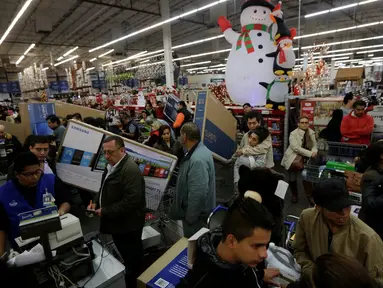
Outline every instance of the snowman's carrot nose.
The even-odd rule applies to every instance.
[[[270,18],[273,23],[276,23],[276,20],[273,14],[270,14]]]

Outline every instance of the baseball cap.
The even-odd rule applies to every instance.
[[[328,210],[334,212],[340,211],[345,208],[355,204],[350,196],[346,186],[346,182],[342,179],[327,179],[325,180],[321,180],[315,187],[313,191],[313,196],[315,204]]]

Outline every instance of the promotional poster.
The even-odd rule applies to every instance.
[[[30,123],[31,133],[35,135],[52,135],[53,132],[49,127],[46,121],[46,117],[52,114],[56,114],[55,105],[52,103],[34,103],[32,104],[28,104],[28,108]]]
[[[180,100],[179,98],[172,94],[170,94],[167,100],[166,105],[164,109],[164,113],[167,117],[167,118],[173,122],[175,122],[177,115],[177,107]]]

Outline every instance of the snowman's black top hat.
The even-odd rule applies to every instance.
[[[260,6],[268,8],[271,10],[275,9],[274,8],[274,5],[271,4],[270,0],[248,0],[242,5],[241,10],[241,12],[245,9],[252,6]]]

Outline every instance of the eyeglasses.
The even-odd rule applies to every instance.
[[[43,172],[42,169],[39,169],[33,172],[23,173],[21,173],[19,174],[25,177],[40,176],[42,173]]]
[[[117,151],[120,149],[116,149],[114,150],[104,150],[103,153],[105,155],[111,156],[112,155]]]

